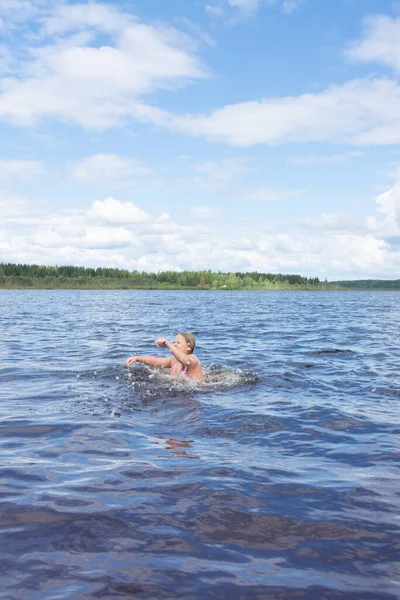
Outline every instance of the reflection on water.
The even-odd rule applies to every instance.
[[[37,600],[102,598],[275,600],[394,600],[399,597],[399,449],[400,350],[398,343],[400,296],[395,293],[231,292],[155,292],[1,291],[0,401],[0,452],[2,485],[0,489],[0,553],[2,568],[0,598]],[[162,335],[170,337],[184,328],[197,334],[196,353],[204,365],[205,383],[171,377],[167,372],[137,364],[127,371],[123,366],[127,355],[166,352],[153,347],[153,340]]]
[[[186,451],[185,448],[191,448],[192,444],[193,444],[193,440],[187,440],[189,441],[181,440],[175,438],[171,438],[165,441],[165,449],[170,450],[173,455],[177,457],[183,457],[189,459],[197,459],[201,457],[196,456]]]

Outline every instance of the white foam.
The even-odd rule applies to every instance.
[[[174,377],[170,375],[168,370],[141,365],[128,373],[126,378],[132,388],[138,391],[140,390],[146,395],[151,395],[166,391],[174,392],[174,391],[195,393],[205,393],[216,390],[222,390],[243,385],[252,385],[256,383],[257,379],[257,375],[251,371],[238,368],[234,368],[224,365],[217,365],[213,364],[203,368],[204,381],[202,382],[183,376]]]

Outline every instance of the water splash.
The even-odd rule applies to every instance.
[[[254,385],[259,380],[255,372],[238,368],[232,368],[225,365],[211,364],[203,369],[204,382],[200,382],[183,376],[177,377],[172,377],[167,370],[151,367],[144,365],[137,365],[125,375],[125,379],[129,386],[136,392],[142,393],[146,397],[152,397],[160,395],[174,395],[175,393],[191,395],[194,393],[201,394],[230,389],[234,387],[249,385]]]

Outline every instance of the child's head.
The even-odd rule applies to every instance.
[[[194,350],[195,346],[195,338],[193,334],[186,332],[180,332],[178,335],[183,337],[187,345],[189,355],[190,354],[192,354]]]

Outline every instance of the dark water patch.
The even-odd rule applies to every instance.
[[[308,369],[316,368],[315,367],[317,366],[313,363],[304,362],[300,362],[295,365],[301,368]]]
[[[0,517],[0,528],[7,528],[22,525],[36,525],[45,524],[49,525],[62,523],[73,520],[74,516],[67,513],[61,513],[49,510],[24,506],[20,507],[10,506],[2,506]]]
[[[56,426],[42,425],[31,425],[6,427],[0,425],[0,436],[4,435],[9,437],[10,436],[24,437],[27,436],[40,436],[52,433],[56,430]]]
[[[379,396],[387,396],[396,398],[400,397],[400,385],[398,386],[394,387],[373,387],[370,389],[371,393],[376,394],[378,397],[378,402],[379,400]]]
[[[20,481],[28,485],[30,481],[31,482],[43,482],[47,480],[46,476],[42,475],[36,475],[32,473],[24,472],[18,469],[8,468],[0,468],[0,476],[3,478],[8,480],[8,486],[11,486],[11,481]]]
[[[388,542],[389,536],[383,533],[349,526],[340,523],[328,522],[300,522],[290,518],[272,514],[255,514],[232,508],[216,508],[195,518],[194,523],[195,530],[200,539],[220,543],[222,542],[242,547],[270,550],[279,549],[291,549],[297,547],[299,543],[308,540],[322,540],[325,544],[330,541],[343,540],[363,540],[364,547],[368,542],[380,541]]]
[[[254,435],[260,435],[264,440],[266,435],[275,432],[285,430],[285,425],[278,419],[261,415],[255,417],[254,413],[237,412],[233,413],[226,413],[223,419],[223,423],[220,422],[208,427],[198,427],[197,434],[201,436],[210,436],[225,437],[235,439],[240,439],[240,443],[254,442]]]
[[[35,366],[31,368],[14,368],[4,369],[0,370],[0,382],[1,384],[17,382],[27,382],[31,380],[43,380],[43,373],[41,370],[37,369],[35,364]]]
[[[56,436],[63,436],[67,435],[77,428],[80,425],[61,423],[54,424],[44,423],[39,423],[7,420],[0,424],[0,438],[12,438],[17,437],[40,438],[48,436],[53,439]]]
[[[120,365],[111,365],[113,366],[101,367],[96,369],[84,371],[79,372],[75,375],[77,379],[84,379],[101,380],[118,380],[124,377],[125,373]]]
[[[350,349],[348,349],[330,348],[332,349],[327,349],[315,350],[306,352],[307,354],[319,356],[326,356],[324,355],[330,356],[330,355],[343,357],[341,356],[351,356],[357,353]]]

